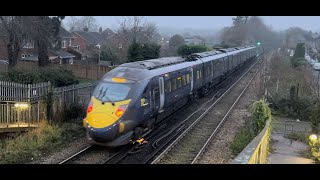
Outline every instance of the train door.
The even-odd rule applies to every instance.
[[[214,77],[214,70],[213,61],[211,61],[211,81],[213,81]]]
[[[159,111],[160,107],[160,97],[159,82],[159,77],[156,77],[152,79],[152,99],[153,112],[156,113]]]
[[[190,93],[194,92],[193,91],[194,83],[193,70],[193,68],[191,67],[190,71],[191,69],[191,78],[190,76],[191,84],[191,89]]]
[[[152,109],[153,105],[152,107],[153,100],[151,99],[152,95],[151,88],[151,83],[149,83],[144,90],[141,98],[141,105],[143,108],[143,113],[144,117],[146,117],[152,115]]]
[[[159,79],[159,85],[160,99],[160,103],[159,112],[160,114],[163,110],[165,98],[164,87],[164,79],[165,78],[161,77]]]

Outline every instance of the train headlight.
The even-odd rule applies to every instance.
[[[117,117],[121,117],[124,112],[125,112],[127,105],[123,105],[119,106],[120,107],[116,110],[115,114]]]
[[[88,107],[87,112],[88,113],[92,112],[93,108],[93,104],[94,103],[90,102]]]

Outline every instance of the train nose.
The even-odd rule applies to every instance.
[[[88,122],[87,127],[88,134],[89,134],[91,138],[95,140],[95,141],[104,142],[110,141],[116,138],[118,128],[116,123],[117,119],[106,113],[90,113],[89,115],[88,113],[87,122]]]
[[[109,142],[114,140],[117,136],[117,125],[113,125],[105,128],[95,128],[88,126],[87,130],[90,137],[95,141],[104,143],[105,142]]]

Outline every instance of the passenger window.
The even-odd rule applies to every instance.
[[[173,79],[172,82],[172,91],[177,89],[176,86],[176,79]]]
[[[160,80],[160,86],[159,84],[160,90],[160,94],[163,94],[163,82],[162,84],[163,80]]]
[[[187,77],[187,84],[191,83],[190,82],[190,74],[188,72],[186,79]]]
[[[182,82],[180,81],[182,81],[180,76],[179,78],[178,76],[177,81],[177,88],[181,88],[181,86]]]
[[[187,82],[186,81],[186,75],[183,75],[182,78],[182,85],[185,86]]]
[[[168,93],[171,92],[171,81],[169,79],[166,84],[166,90],[164,90]]]

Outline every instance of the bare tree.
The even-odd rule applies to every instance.
[[[67,23],[67,27],[68,25],[69,29],[71,32],[81,29],[80,23],[80,19],[75,16],[71,16],[69,21]]]
[[[67,23],[68,26],[70,31],[72,32],[75,31],[82,31],[86,29],[88,30],[86,31],[98,31],[98,26],[96,20],[94,16],[85,16],[79,17],[79,18],[75,16],[71,16],[68,22]]]
[[[64,16],[48,17],[50,16],[28,16],[28,24],[29,24],[24,30],[34,41],[39,54],[38,57],[38,63],[40,67],[45,67],[48,63],[48,48],[53,48],[52,44],[57,44],[58,40],[59,42],[58,35],[60,28],[61,22],[64,18]]]
[[[17,63],[18,57],[18,55],[23,45],[24,41],[27,37],[27,35],[24,31],[26,17],[24,16],[0,16],[0,31],[1,37],[0,37],[3,41],[7,48],[8,57],[9,63],[9,68],[13,68]]]
[[[251,45],[257,43],[255,42],[260,42],[267,47],[276,47],[274,46],[280,47],[282,42],[281,41],[280,34],[275,33],[269,26],[265,25],[261,18],[260,18],[256,16],[251,16],[250,18],[246,16],[242,17],[244,16],[238,17],[239,18],[233,19],[237,22],[233,26],[224,28],[220,36],[222,42],[227,45],[232,46]],[[246,23],[238,23],[242,21],[246,21]]]
[[[127,54],[129,47],[133,42],[134,40],[138,43],[149,43],[156,42],[160,37],[156,24],[148,22],[146,22],[145,17],[141,16],[128,16],[118,21],[119,25],[119,29],[117,30],[117,34],[121,40],[121,46],[122,44],[121,53],[123,53],[119,56],[126,58],[125,59],[121,59],[121,62],[126,62],[127,60]],[[117,49],[117,47],[113,48],[110,49]]]
[[[120,26],[117,32],[117,33],[125,39],[126,39],[129,44],[131,44],[135,38],[137,43],[148,43],[156,40],[159,36],[159,34],[156,25],[153,23],[148,23],[145,21],[143,16],[135,16],[131,17],[124,17],[122,21],[118,21]]]

